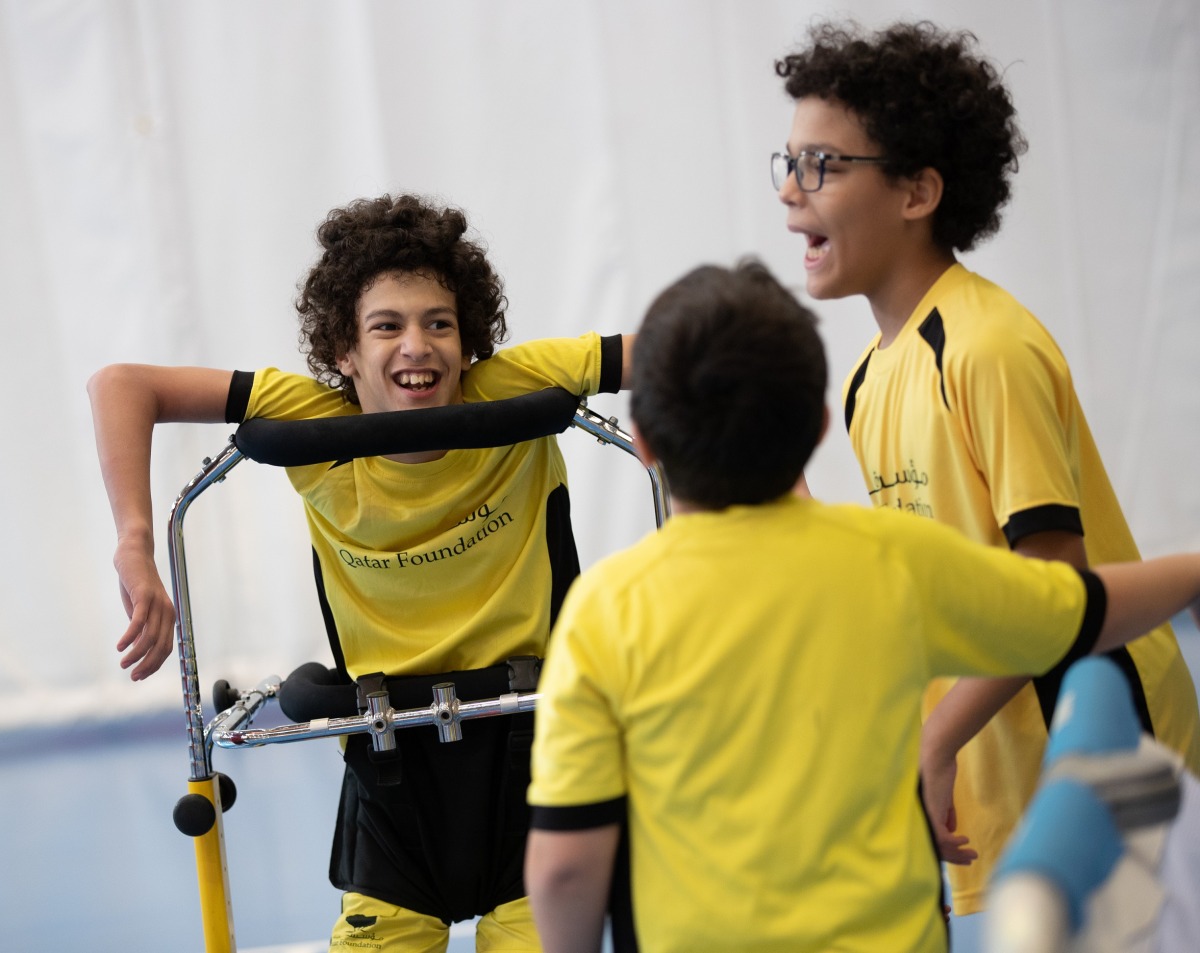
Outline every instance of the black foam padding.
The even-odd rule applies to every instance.
[[[330,669],[317,662],[309,662],[302,665],[287,677],[278,691],[277,698],[281,711],[289,718],[296,722],[306,722],[325,717],[355,717],[358,713],[357,686],[348,680],[335,669]]]
[[[241,425],[235,435],[235,443],[240,453],[257,462],[278,466],[300,466],[372,456],[457,449],[471,449],[510,445],[566,431],[579,404],[579,398],[560,388],[548,389],[500,401],[484,401],[430,408],[301,420],[250,419]]]

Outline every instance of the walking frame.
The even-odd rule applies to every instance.
[[[367,456],[435,450],[503,446],[563,432],[573,426],[636,457],[632,437],[620,427],[615,417],[604,418],[587,408],[587,402],[557,387],[509,399],[433,408],[296,421],[253,419],[242,424],[216,458],[205,458],[199,473],[183,488],[170,513],[168,544],[190,762],[188,792],[175,804],[174,819],[180,831],[194,838],[205,953],[234,953],[236,946],[221,814],[230,808],[237,793],[229,778],[212,770],[212,747],[243,748],[362,733],[368,734],[377,753],[395,748],[395,730],[422,725],[434,725],[443,743],[460,740],[464,720],[535,710],[539,696],[526,679],[514,690],[491,699],[460,701],[451,680],[435,684],[429,706],[395,710],[386,690],[366,694],[366,710],[355,716],[324,717],[262,729],[251,729],[252,720],[281,690],[284,681],[274,674],[246,692],[227,692],[229,704],[205,725],[199,684],[183,533],[184,518],[192,502],[246,458],[273,466],[299,466]],[[670,512],[665,475],[657,465],[649,467],[656,521],[660,528]]]

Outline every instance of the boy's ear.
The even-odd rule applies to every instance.
[[[647,469],[652,468],[657,461],[657,458],[647,444],[636,422],[631,422],[631,433],[635,450],[639,459]]]
[[[339,372],[344,378],[352,378],[354,371],[354,363],[348,353],[338,357],[335,362]]]
[[[932,216],[940,203],[944,189],[944,181],[940,173],[932,167],[926,167],[908,179],[908,198],[904,210],[904,216],[911,220],[915,220]]]

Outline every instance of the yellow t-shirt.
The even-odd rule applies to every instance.
[[[578,578],[563,607],[543,672],[529,799],[535,828],[588,828],[597,806],[626,796],[630,823],[634,916],[641,948],[648,951],[943,951],[947,932],[939,905],[940,873],[918,794],[919,701],[930,677],[952,673],[1003,674],[1046,670],[1080,638],[1093,640],[1098,619],[1086,615],[1086,588],[1076,570],[972,544],[945,527],[861,508],[789,498],[765,505],[673,516],[659,533],[602,562]]]
[[[955,526],[976,541],[1005,549],[1031,533],[1055,529],[1083,534],[1089,565],[1140,559],[1083,414],[1063,355],[1044,327],[1006,291],[955,264],[933,285],[892,344],[880,351],[876,337],[844,384],[846,425],[871,498],[877,506],[901,510]],[[959,754],[955,801],[959,830],[981,854],[973,865],[948,867],[956,913],[981,910],[988,876],[1035,787],[1046,737],[1046,720],[1034,685],[1024,688]],[[1165,625],[1115,654],[1133,678],[1157,738],[1184,754],[1193,770],[1200,769],[1200,723],[1194,686],[1170,627]],[[926,713],[946,694],[953,682],[942,681],[930,687]]]
[[[515,655],[544,655],[553,603],[579,568],[568,521],[565,468],[555,438],[548,437],[507,447],[452,451],[432,463],[402,464],[379,457],[287,468],[290,480],[303,499],[318,569],[318,588],[334,648],[352,677],[378,671],[391,675],[426,674],[487,666]],[[594,334],[575,339],[545,340],[510,348],[472,366],[463,379],[464,402],[501,399],[555,385],[581,395],[597,393],[603,381],[619,383],[619,371],[601,367],[620,355]],[[268,369],[256,372],[243,417],[296,419],[361,413],[336,392],[307,377]]]

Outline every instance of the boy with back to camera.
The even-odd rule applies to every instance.
[[[807,292],[817,300],[865,295],[880,331],[844,383],[844,418],[872,502],[952,525],[981,543],[1084,568],[1090,563],[1138,559],[1138,553],[1083,415],[1064,356],[1042,325],[1007,292],[958,264],[957,257],[997,231],[1018,157],[1027,148],[998,70],[975,51],[975,37],[921,23],[899,24],[874,34],[832,24],[815,26],[805,47],[775,64],[796,107],[785,151],[772,157],[772,181],[787,209],[787,228],[804,238]],[[989,872],[1034,789],[1061,672],[1039,679],[939,681],[926,696],[922,757],[923,791],[943,859],[949,861],[955,913],[978,912]],[[1192,772],[1200,770],[1200,723],[1194,686],[1169,624],[1112,653],[1131,685],[1144,729],[1182,754]]]
[[[332,210],[317,232],[323,253],[303,284],[297,304],[311,377],[266,369],[253,372],[113,364],[89,381],[101,467],[118,531],[115,563],[130,624],[117,646],[135,681],[152,675],[171,652],[174,608],[155,568],[149,478],[150,448],[154,424],[171,421],[241,422],[252,417],[296,419],[413,409],[503,398],[556,385],[580,395],[620,389],[630,338],[595,336],[534,342],[493,353],[506,330],[503,287],[459,210],[439,208],[414,195],[384,196]],[[543,655],[553,618],[579,564],[570,527],[565,468],[553,436],[508,447],[405,454],[289,468],[289,479],[303,498],[312,541],[318,595],[337,667],[352,680],[377,672],[412,683],[441,681],[440,673],[503,667],[509,657]],[[331,882],[345,892],[330,949],[445,950],[450,922],[478,916],[479,950],[539,950],[522,883],[530,715],[475,720],[455,744],[439,744],[432,729],[397,731],[399,777],[371,762],[366,735],[350,737],[330,871]],[[467,524],[487,514],[490,530],[455,550]],[[453,557],[421,560],[401,557],[445,552]]]
[[[824,354],[810,314],[759,265],[699,268],[664,291],[651,306],[638,333],[630,409],[643,459],[665,466],[674,512],[661,531],[585,571],[564,600],[543,675],[529,799],[533,809],[525,879],[547,953],[596,952],[600,942],[623,818],[628,817],[633,930],[645,953],[824,953],[830,951],[933,953],[947,949],[938,860],[918,793],[921,697],[931,676],[1033,673],[1130,639],[1200,598],[1200,554],[1080,570],[1061,562],[1022,558],[929,521],[857,506],[828,506],[790,492],[826,427]]]

